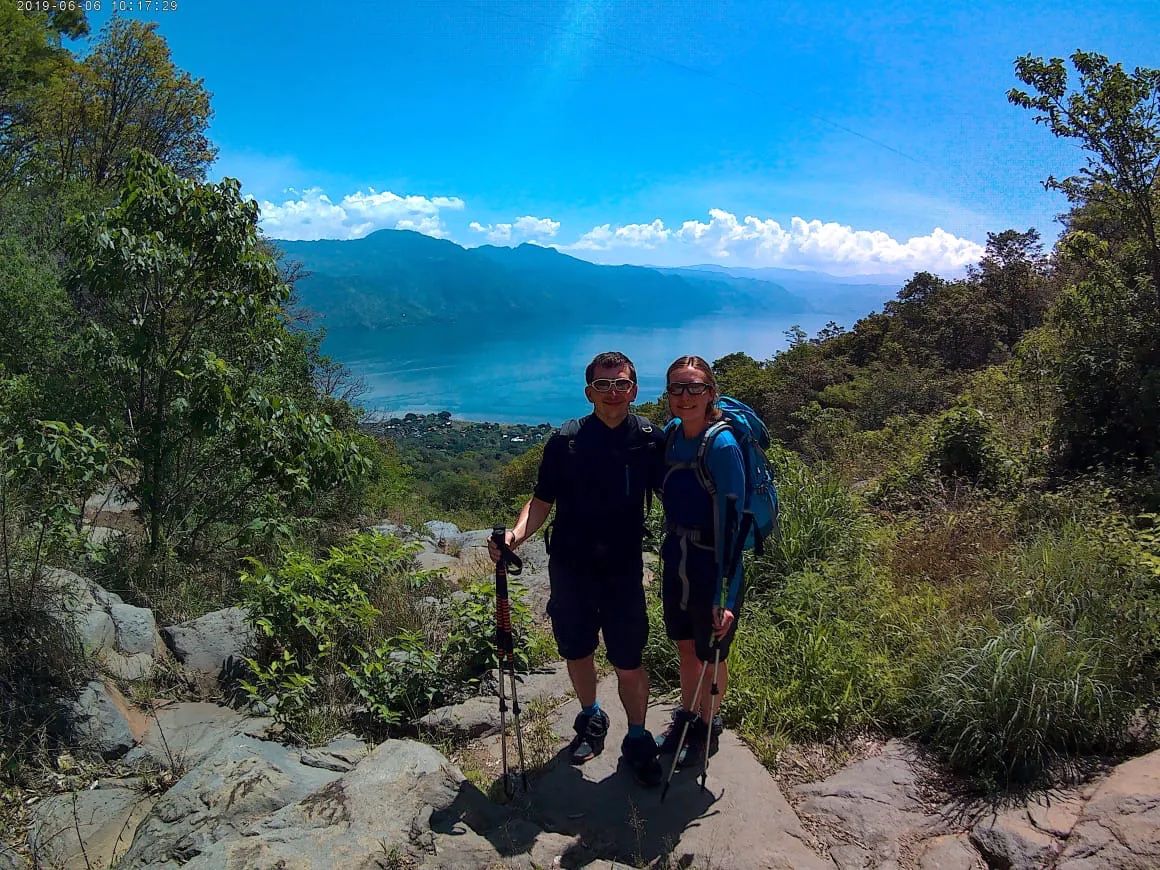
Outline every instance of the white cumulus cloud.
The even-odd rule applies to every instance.
[[[576,250],[605,251],[616,247],[654,249],[668,241],[672,234],[672,230],[666,228],[662,220],[656,219],[650,223],[621,225],[613,229],[611,224],[600,225],[582,235],[577,242],[567,247]]]
[[[562,250],[597,253],[602,261],[641,262],[641,249],[653,252],[646,258],[648,262],[685,265],[714,260],[731,265],[752,267],[771,266],[812,269],[839,274],[899,274],[923,269],[941,273],[958,273],[981,257],[985,249],[976,242],[956,236],[936,226],[929,234],[899,241],[884,231],[859,229],[839,223],[793,217],[786,228],[775,219],[749,215],[742,218],[724,209],[710,208],[708,221],[686,220],[677,228],[669,228],[659,219],[646,224],[598,225],[580,236],[574,243],[559,246]]]
[[[287,191],[296,197],[277,203],[264,200],[260,202],[262,227],[270,237],[291,240],[340,239],[360,238],[375,230],[385,228],[408,229],[441,238],[449,235],[439,215],[444,210],[460,211],[465,207],[464,201],[457,197],[436,196],[431,198],[415,195],[402,196],[389,191],[376,192],[373,188],[345,195],[336,203],[320,188],[311,188],[303,191]]]
[[[471,221],[468,228],[475,232],[484,234],[489,242],[499,244],[505,244],[515,241],[535,240],[554,237],[561,226],[560,222],[551,219],[525,215],[510,223],[481,224],[477,221]]]

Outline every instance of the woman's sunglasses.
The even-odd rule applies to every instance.
[[[710,389],[710,385],[703,382],[678,382],[676,383],[669,383],[666,388],[669,395],[678,396],[684,393],[694,396],[700,396]]]

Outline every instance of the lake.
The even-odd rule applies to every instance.
[[[657,328],[567,323],[512,326],[480,324],[435,325],[395,330],[334,329],[327,334],[323,351],[347,365],[370,389],[361,401],[369,410],[390,416],[445,411],[462,420],[556,425],[592,410],[583,395],[583,369],[601,351],[619,350],[635,361],[640,385],[638,401],[652,401],[662,394],[666,367],[681,354],[697,354],[711,361],[740,350],[757,359],[768,359],[788,344],[783,333],[796,322],[812,336],[834,316],[822,314],[798,314],[749,319],[726,316],[702,316],[685,324]]]

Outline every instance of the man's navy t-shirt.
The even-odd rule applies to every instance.
[[[572,439],[558,431],[548,440],[540,466],[534,496],[555,505],[556,513],[551,539],[552,554],[583,556],[640,556],[646,490],[658,490],[663,474],[663,436],[659,428],[646,423],[652,431],[645,431],[635,415],[629,415],[618,427],[610,428],[592,414],[580,420],[579,430]]]

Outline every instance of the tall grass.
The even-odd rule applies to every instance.
[[[1158,614],[1152,580],[1118,545],[1095,531],[1065,520],[1061,528],[1044,530],[992,562],[988,569],[991,596],[990,611],[979,624],[958,630],[944,657],[931,666],[913,699],[918,723],[956,766],[1000,783],[1037,776],[1055,758],[1068,753],[1111,749],[1124,740],[1128,721],[1137,709],[1154,702]]]
[[[935,740],[955,767],[1001,782],[1029,780],[1059,755],[1113,746],[1122,736],[1125,724],[1136,705],[1132,695],[1125,690],[1117,656],[1110,642],[1090,637],[1078,637],[1053,619],[1029,615],[989,630],[980,626],[963,631],[960,642],[936,672],[921,696]]]

